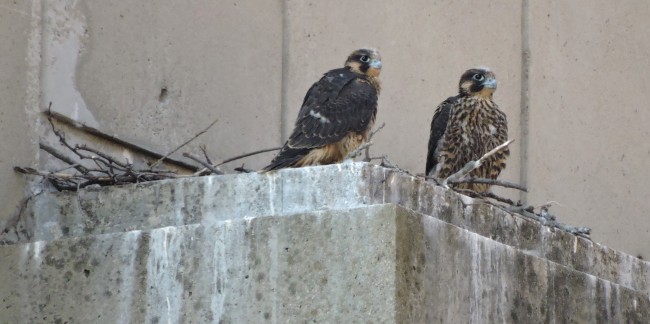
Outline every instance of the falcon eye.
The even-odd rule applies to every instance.
[[[473,74],[473,79],[477,81],[482,81],[484,80],[484,76],[480,74],[475,74],[474,76]]]
[[[360,61],[364,63],[368,63],[370,60],[370,58],[368,56],[364,55],[360,57]]]

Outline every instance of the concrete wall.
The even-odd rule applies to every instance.
[[[399,172],[363,163],[347,163],[340,165],[283,170],[277,172],[187,178],[105,188],[86,188],[77,193],[44,193],[33,198],[22,219],[34,235],[0,247],[0,323],[124,323],[302,323],[307,322],[344,323],[569,323],[641,323],[650,316],[650,263],[583,238],[541,224]]]
[[[647,57],[650,44],[645,36],[650,4],[643,1],[612,2],[579,1],[575,2],[455,1],[364,2],[334,1],[159,1],[154,4],[135,4],[125,1],[18,1],[0,0],[0,35],[3,59],[0,63],[0,132],[2,136],[0,167],[2,207],[0,221],[9,218],[23,193],[24,180],[13,173],[11,165],[53,164],[44,153],[39,155],[36,137],[55,145],[56,141],[38,113],[51,101],[53,111],[102,133],[114,136],[148,150],[165,154],[219,117],[217,125],[183,151],[195,151],[202,142],[216,160],[281,144],[290,131],[304,93],[324,71],[341,65],[350,50],[364,46],[378,46],[384,58],[383,86],[377,123],[387,122],[386,128],[377,135],[372,152],[387,154],[402,167],[422,173],[431,116],[437,103],[456,92],[458,77],[467,67],[489,65],[496,73],[500,83],[495,98],[509,118],[510,135],[517,140],[504,179],[528,184],[530,192],[524,199],[537,206],[551,200],[561,203],[552,208],[567,222],[593,227],[593,238],[632,254],[650,256],[650,225],[644,212],[650,209],[649,191],[644,185],[650,178],[645,161],[650,153],[647,132],[650,113],[641,103],[649,87]],[[272,153],[245,159],[247,167],[260,168],[271,159]],[[137,149],[114,147],[114,152],[132,160],[140,154]],[[81,134],[75,137],[93,142],[98,140]],[[499,191],[518,200],[517,192]],[[80,132],[68,126],[69,133]]]
[[[0,1],[0,8],[0,75],[0,132],[0,184],[0,227],[4,227],[4,221],[10,218],[15,214],[28,182],[26,178],[14,173],[12,169],[14,165],[36,166],[38,159],[38,137],[39,129],[36,121],[39,107],[39,64],[40,36],[39,32],[40,18],[40,6],[34,6],[26,1],[15,2],[9,1]]]

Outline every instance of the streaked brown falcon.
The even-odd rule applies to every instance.
[[[352,52],[348,57],[343,68],[334,69],[324,74],[322,78],[311,86],[304,99],[292,133],[277,156],[262,170],[267,171],[284,168],[337,163],[345,159],[348,153],[366,141],[369,133],[374,123],[377,111],[377,102],[380,91],[380,82],[378,78],[382,67],[381,57],[377,50],[364,48]]]
[[[431,125],[426,166],[426,175],[442,180],[461,169],[467,162],[478,159],[483,155],[508,140],[506,115],[501,111],[493,100],[493,94],[498,86],[494,73],[486,68],[476,68],[468,70],[461,76],[459,84],[459,94],[444,101],[436,108]],[[473,177],[496,179],[506,165],[506,160],[510,152],[506,147],[488,159],[478,168],[472,171],[469,175]],[[456,188],[472,190],[478,192],[485,192],[489,190],[489,185],[483,184],[458,184]]]

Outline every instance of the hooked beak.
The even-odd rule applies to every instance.
[[[482,83],[482,84],[484,88],[492,89],[496,89],[497,87],[497,83],[496,79],[492,78],[489,78]]]
[[[375,69],[381,69],[382,67],[382,63],[381,61],[377,59],[372,59],[370,63],[370,66]]]

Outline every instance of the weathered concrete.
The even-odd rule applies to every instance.
[[[0,79],[0,147],[0,214],[0,228],[4,228],[5,221],[16,212],[17,205],[23,196],[28,180],[12,171],[15,165],[34,166],[38,163],[37,124],[35,114],[38,110],[39,98],[39,86],[38,53],[40,37],[39,33],[34,31],[40,24],[40,8],[38,3],[27,1],[10,1],[0,0]]]
[[[0,292],[1,322],[185,322],[189,323],[292,322],[379,322],[402,323],[431,322],[508,322],[517,323],[534,321],[615,322],[640,322],[650,314],[650,302],[648,294],[562,266],[428,216],[393,205],[379,205],[346,210],[313,212],[281,217],[262,217],[219,222],[209,225],[192,225],[0,247],[0,278],[6,288]]]
[[[115,232],[199,223],[209,223],[230,219],[271,215],[283,215],[322,209],[339,209],[364,205],[370,197],[361,189],[365,183],[362,171],[373,167],[360,162],[333,166],[283,170],[279,172],[203,177],[169,181],[164,181],[97,189],[84,189],[78,193],[45,193],[33,198],[21,216],[16,228],[0,235],[4,242],[21,242],[41,240],[51,240],[65,237]]]
[[[646,291],[637,291],[555,263],[499,243],[488,238],[423,215],[405,210],[404,214],[397,208],[396,226],[397,264],[396,274],[397,286],[397,323],[529,323],[546,322],[605,323],[620,322],[641,323],[650,317],[650,294]]]
[[[1,306],[0,322],[52,322],[58,320],[76,322],[130,322],[134,323],[169,322],[202,323],[280,322],[310,319],[340,322],[365,319],[376,322],[391,318],[394,310],[395,254],[395,209],[390,207],[377,207],[346,212],[328,212],[282,217],[269,217],[227,221],[207,226],[194,225],[98,236],[0,248],[2,260],[14,260],[0,264],[0,279],[7,284],[0,294]]]
[[[150,150],[165,154],[190,138],[218,118],[219,122],[202,137],[186,147],[185,151],[198,152],[198,144],[206,144],[213,159],[223,159],[256,149],[274,147],[280,140],[280,120],[282,65],[282,11],[278,3],[266,1],[236,2],[191,1],[180,4],[175,1],[160,1],[154,5],[144,4],[134,5],[130,2],[82,1],[43,1],[44,14],[43,108],[52,102],[52,110],[70,119]],[[178,159],[182,151],[172,155]],[[261,167],[262,160],[254,167]],[[263,128],[264,132],[252,131]]]
[[[45,194],[35,197],[21,217],[16,229],[1,236],[6,243],[58,239],[62,238],[194,224],[210,225],[227,220],[269,216],[283,216],[316,210],[343,210],[378,204],[393,203],[436,218],[519,250],[524,253],[546,259],[566,267],[590,274],[635,290],[650,292],[650,264],[632,256],[559,230],[552,229],[537,223],[453,193],[431,183],[376,166],[363,163],[346,163],[337,165],[282,170],[278,172],[204,177],[173,181],[164,181],[94,190],[83,190],[79,193]]]
[[[0,63],[0,153],[0,177],[5,188],[0,188],[0,225],[10,218],[26,184],[10,168],[15,165],[30,165],[50,169],[58,168],[45,153],[38,157],[37,139],[56,144],[49,131],[37,122],[36,114],[53,101],[53,109],[75,122],[83,122],[101,132],[163,154],[182,143],[218,117],[219,123],[184,150],[198,153],[197,146],[205,143],[212,158],[217,159],[279,145],[290,130],[305,91],[325,70],[341,65],[349,50],[362,46],[376,46],[383,52],[384,64],[378,122],[388,121],[385,129],[375,137],[374,154],[386,153],[402,167],[422,173],[430,119],[436,104],[456,91],[457,76],[470,65],[488,65],[496,71],[500,86],[494,98],[508,115],[511,136],[517,139],[503,179],[518,181],[523,131],[529,130],[527,170],[530,191],[528,202],[536,205],[558,200],[555,208],[568,222],[590,224],[598,241],[648,259],[650,234],[645,211],[649,209],[646,162],[650,151],[646,138],[650,112],[643,103],[649,86],[646,59],[649,4],[640,0],[621,3],[602,1],[545,2],[496,0],[487,2],[414,0],[407,3],[382,1],[371,4],[344,1],[187,1],[182,4],[169,0],[134,5],[130,1],[0,0],[0,45],[3,59]],[[130,161],[143,159],[137,152],[90,138],[90,143]],[[241,160],[254,170],[269,162],[273,152]],[[520,120],[519,109],[528,109],[530,120]],[[70,128],[66,130],[75,143],[82,137]]]
[[[634,255],[650,258],[650,224],[647,220],[650,201],[648,161],[650,157],[650,111],[645,94],[650,90],[650,66],[647,62],[650,44],[646,36],[650,23],[647,19],[637,19],[650,13],[650,1],[630,1],[618,3],[599,0],[584,2],[544,1],[531,1],[531,29],[529,34],[532,54],[531,62],[530,121],[531,136],[530,147],[529,176],[530,202],[559,201],[555,211],[567,216],[568,221],[576,223],[589,223],[594,230],[594,239]]]

